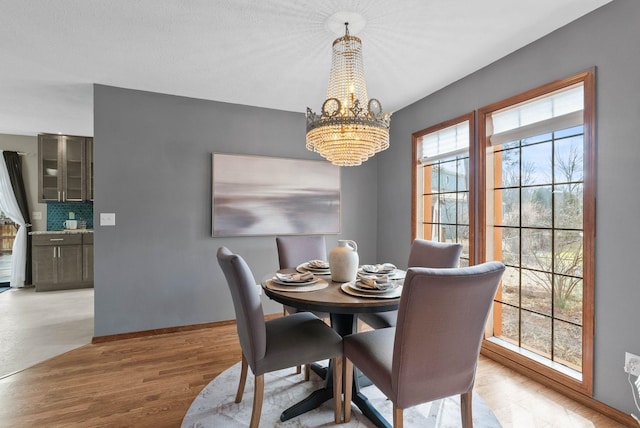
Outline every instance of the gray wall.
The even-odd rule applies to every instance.
[[[635,266],[640,238],[640,198],[637,191],[640,180],[640,25],[640,3],[635,0],[617,0],[485,68],[394,114],[392,123],[391,148],[379,156],[379,214],[378,259],[407,260],[410,240],[410,177],[411,133],[543,84],[566,77],[596,66],[597,109],[596,114],[597,151],[596,170],[597,214],[595,314],[594,398],[626,413],[637,412],[623,368],[625,350],[640,355],[640,283]]]
[[[23,174],[30,212],[32,218],[33,230],[46,230],[47,223],[46,220],[47,209],[46,204],[42,204],[38,202],[37,194],[38,190],[38,156],[37,158],[38,148],[37,137],[33,136],[25,136],[4,134],[0,134],[0,150],[13,151],[21,152],[26,154],[22,158]],[[37,220],[33,219],[33,211],[38,211],[42,213],[42,220]]]
[[[252,268],[257,281],[278,267],[274,237],[211,238],[211,153],[215,152],[311,159],[321,158],[305,149],[305,116],[301,114],[95,85],[94,90],[95,231],[95,336],[106,335],[234,319],[233,305],[224,278],[215,258],[216,249],[223,244],[243,256]],[[377,235],[376,162],[374,158],[359,168],[342,168],[342,237],[358,242],[361,261],[375,263]],[[100,212],[116,214],[116,227],[99,227]],[[263,298],[265,313],[281,312],[281,306]],[[328,250],[335,246],[338,235],[327,235]]]

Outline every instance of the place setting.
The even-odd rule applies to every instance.
[[[317,277],[311,272],[298,272],[294,273],[277,273],[271,278],[265,281],[265,287],[273,290],[293,292],[305,292],[319,290],[327,287],[329,283],[325,280]]]
[[[374,276],[378,277],[385,276],[389,279],[393,280],[397,280],[404,279],[405,276],[405,272],[397,268],[394,264],[390,263],[384,263],[380,264],[367,264],[363,265],[358,268],[358,275],[367,276]]]
[[[390,263],[375,265],[362,265],[358,270],[357,276],[356,280],[342,284],[341,289],[348,294],[359,297],[386,298],[390,299],[400,297],[402,290],[402,279],[404,279],[404,272],[397,269],[396,266]]]
[[[310,261],[303,263],[296,267],[296,271],[300,273],[312,273],[316,275],[330,275],[331,273],[330,266],[328,261],[322,260],[310,260]]]

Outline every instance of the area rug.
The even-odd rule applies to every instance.
[[[3,291],[7,291],[11,289],[11,287],[0,287],[0,293],[5,292]]]
[[[242,402],[237,405],[234,401],[240,370],[240,362],[222,373],[207,385],[196,398],[187,412],[181,426],[185,428],[197,428],[218,427],[233,428],[248,427],[250,419],[253,394],[253,375],[249,372]],[[285,422],[279,420],[280,413],[287,408],[322,386],[322,380],[313,373],[311,381],[305,382],[302,375],[295,373],[295,369],[285,369],[265,375],[265,392],[260,424],[261,427],[288,427],[305,428],[334,426],[332,401],[325,402],[321,407]],[[404,426],[408,428],[414,427],[427,428],[457,428],[461,426],[459,396],[427,403],[404,411]],[[491,410],[478,395],[473,395],[473,418],[474,428],[500,428],[500,424]],[[387,420],[391,422],[392,404],[374,385],[361,390]],[[353,405],[351,423],[339,425],[343,427],[375,428],[373,424]]]

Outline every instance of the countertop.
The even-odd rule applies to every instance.
[[[35,231],[29,232],[30,235],[34,235],[55,234],[83,234],[92,233],[95,231],[92,229],[68,229],[68,230],[46,231]]]

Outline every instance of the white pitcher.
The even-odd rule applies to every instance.
[[[359,263],[359,257],[357,251],[357,244],[352,240],[338,240],[338,246],[332,249],[329,254],[329,262],[332,280],[335,282],[343,282],[355,281],[357,275],[357,271]]]

